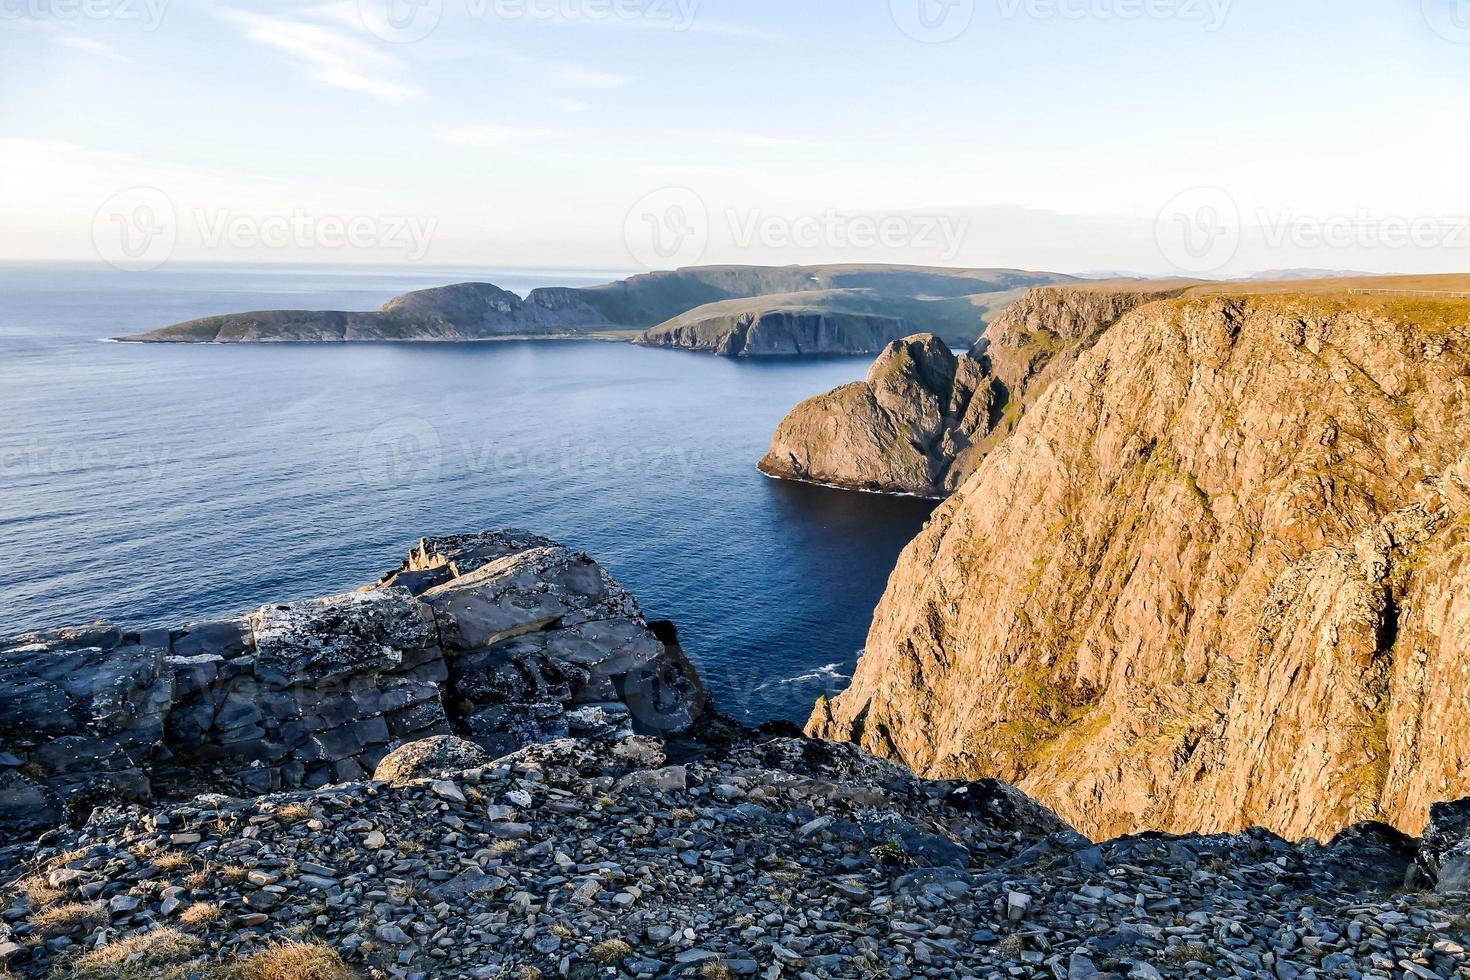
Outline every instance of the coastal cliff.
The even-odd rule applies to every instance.
[[[878,611],[851,689],[815,709],[808,730],[816,736],[849,739],[934,777],[988,775],[1013,780],[1085,832],[1101,836],[1138,830],[1233,831],[1257,823],[1288,837],[1331,835],[1357,820],[1378,819],[1413,832],[1436,800],[1470,792],[1470,709],[1461,692],[1470,632],[1465,528],[1470,520],[1470,302],[1223,286],[1218,295],[1154,302],[1125,315],[1051,385],[902,556]],[[1045,378],[1031,357],[1018,373]],[[1022,308],[1016,322],[1048,314]]]
[[[893,311],[901,305],[861,293],[842,291],[813,291],[725,301],[700,306],[639,335],[633,342],[642,346],[709,352],[728,357],[754,357],[872,353],[882,349],[885,344],[911,331],[906,321]]]
[[[630,339],[647,330],[646,344],[718,352],[733,348],[729,337],[757,334],[755,344],[736,343],[743,356],[872,352],[906,331],[882,320],[915,317],[917,326],[972,337],[1027,286],[1069,280],[1063,275],[1018,271],[856,265],[850,266],[711,266],[650,273],[594,287],[539,287],[523,297],[489,283],[468,282],[411,292],[392,299],[375,312],[311,311],[261,311],[210,316],[118,339],[138,343],[429,342],[587,337]],[[699,316],[668,334],[659,328],[705,306],[769,297],[740,313],[761,313],[743,327],[730,322],[716,329],[713,323],[729,310]],[[821,315],[785,318],[781,309]],[[707,339],[716,331],[725,339],[716,344]]]
[[[1009,435],[1028,407],[1124,314],[1143,304],[1180,295],[1188,285],[1126,282],[1030,289],[1005,311],[966,355],[955,357],[937,336],[911,337],[883,352],[865,380],[801,402],[780,424],[759,467],[767,475],[852,489],[945,497],[962,485],[997,442]]]

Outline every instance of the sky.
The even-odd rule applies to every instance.
[[[707,263],[863,262],[1225,276],[1301,267],[1388,272],[1470,271],[1470,0],[322,0],[0,0],[0,259],[103,261],[130,269],[184,261],[421,264],[629,270]]]

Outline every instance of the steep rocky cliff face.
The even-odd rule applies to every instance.
[[[879,350],[887,343],[909,332],[910,328],[903,318],[837,308],[771,308],[749,301],[734,301],[699,308],[638,337],[635,342],[642,346],[672,348],[713,353],[728,357],[759,357],[836,354],[866,354]]]
[[[932,336],[926,342],[931,351],[920,358],[913,339],[885,351],[864,383],[846,386],[802,402],[781,423],[759,468],[770,475],[848,488],[943,497],[962,485],[994,445],[1011,432],[1028,407],[1124,314],[1146,303],[1178,296],[1187,284],[1098,284],[1030,289],[1008,308],[966,356],[956,358]]]
[[[925,333],[889,343],[863,380],[803,402],[781,424],[759,468],[768,475],[863,490],[943,496],[954,460],[969,444],[973,433],[988,430],[994,405],[992,389],[980,361],[964,356],[957,357],[937,337]]]
[[[1159,301],[1123,316],[1033,407],[903,555],[880,606],[852,689],[813,712],[811,733],[851,740],[931,774],[1011,778],[1086,832],[1103,836],[1136,829],[1235,830],[1256,822],[1290,837],[1329,835],[1356,820],[1376,817],[1413,831],[1424,825],[1431,803],[1470,791],[1470,599],[1470,454],[1470,303],[1286,294]]]

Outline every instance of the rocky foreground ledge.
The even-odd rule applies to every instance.
[[[997,782],[924,781],[853,746],[740,727],[712,711],[668,624],[649,626],[635,602],[588,557],[521,531],[424,540],[396,572],[357,594],[267,607],[244,618],[138,635],[99,625],[0,642],[0,975],[88,980],[351,980],[357,978],[663,978],[1260,977],[1447,978],[1470,975],[1470,800],[1437,806],[1421,840],[1380,824],[1357,824],[1326,844],[1292,844],[1265,831],[1212,837],[1147,834],[1096,844],[1011,786]]]
[[[1421,845],[1380,826],[1356,827],[1328,845],[1294,846],[1264,831],[1229,837],[1136,836],[1096,846],[1004,783],[927,782],[845,744],[760,736],[715,724],[702,735],[702,750],[675,762],[659,740],[636,736],[615,742],[560,739],[493,760],[471,743],[443,737],[387,756],[372,780],[244,800],[215,795],[159,808],[100,810],[80,829],[51,834],[5,875],[0,951],[15,975],[94,978],[185,977],[623,978],[1290,977],[1445,978],[1470,975],[1465,896],[1403,889],[1406,880],[1464,887],[1464,857],[1444,857],[1470,823],[1470,802],[1436,810],[1436,829]],[[297,964],[272,970],[258,966],[264,956]]]

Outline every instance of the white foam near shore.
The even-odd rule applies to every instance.
[[[769,681],[757,687],[755,691],[761,691],[774,687],[801,684],[820,681],[844,682],[851,679],[850,675],[843,672],[841,663],[829,663],[813,671],[790,677]]]

